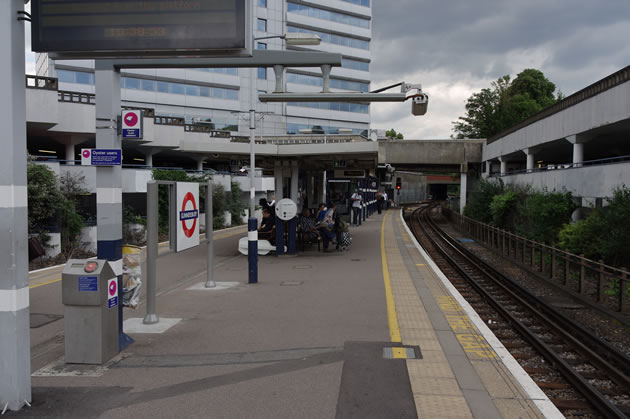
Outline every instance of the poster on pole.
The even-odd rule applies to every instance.
[[[176,218],[175,222],[177,234],[176,235],[176,244],[175,251],[179,252],[199,245],[199,230],[200,226],[199,213],[199,184],[194,182],[177,182],[175,187],[176,191],[176,210],[174,215]]]

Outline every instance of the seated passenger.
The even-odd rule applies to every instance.
[[[332,252],[328,249],[330,241],[336,238],[335,225],[335,203],[330,203],[323,219],[319,224],[318,231],[319,229],[323,242],[323,252]]]
[[[303,235],[303,240],[311,242],[316,241],[319,235],[319,233],[315,224],[315,220],[311,216],[310,209],[304,208],[302,215],[299,220],[300,224],[300,229]]]
[[[258,229],[258,235],[259,239],[268,240],[273,244],[275,240],[275,220],[272,216],[271,212],[269,208],[263,208],[262,213],[263,217],[259,228]]]
[[[322,222],[326,214],[327,209],[324,203],[320,203],[316,216],[316,222]]]

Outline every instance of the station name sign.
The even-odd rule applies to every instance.
[[[95,56],[152,56],[202,55],[212,51],[243,50],[249,48],[246,44],[249,14],[247,7],[249,0],[31,0],[32,30],[32,48],[34,52],[66,53],[84,57]]]

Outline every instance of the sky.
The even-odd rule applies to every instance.
[[[430,97],[428,111],[425,116],[412,116],[410,103],[376,103],[371,106],[372,128],[383,129],[393,128],[407,139],[444,139],[453,134],[451,123],[464,114],[466,100],[472,94],[490,86],[491,82],[508,73],[513,78],[525,68],[537,68],[567,96],[630,64],[630,0],[428,0],[373,0],[371,88],[375,89],[400,82],[420,83]]]
[[[466,100],[472,94],[490,86],[491,82],[508,73],[512,78],[527,67],[541,70],[565,95],[569,95],[630,64],[630,0],[394,0],[372,0],[373,17],[371,50],[372,56],[371,72],[373,89],[401,82],[420,84],[430,97],[428,112],[423,116],[411,116],[411,103],[375,103],[371,106],[372,128],[381,129],[393,128],[407,139],[443,139],[452,136],[452,122],[464,114]],[[30,31],[26,30],[27,73],[35,74],[35,56],[30,51]]]

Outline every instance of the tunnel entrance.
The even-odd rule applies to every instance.
[[[428,192],[431,200],[446,200],[447,198],[448,185],[446,184],[429,184],[428,187]]]

